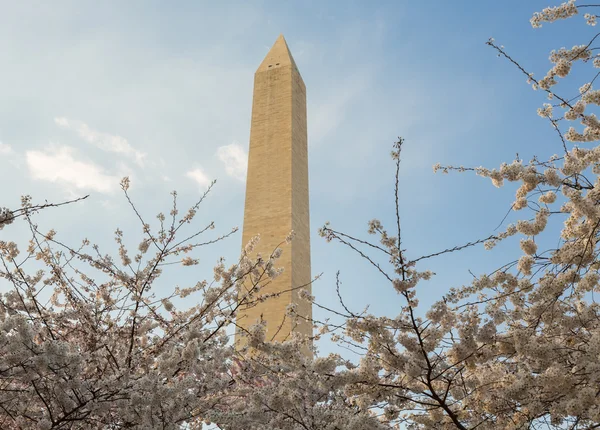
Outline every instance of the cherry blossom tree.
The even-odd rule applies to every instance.
[[[250,246],[236,264],[227,267],[220,261],[214,269],[214,279],[171,291],[159,297],[154,290],[164,266],[170,264],[194,265],[198,262],[187,255],[195,249],[226,238],[234,232],[199,242],[214,226],[213,222],[186,237],[180,238],[186,226],[191,223],[207,193],[182,216],[178,216],[177,197],[175,192],[169,221],[162,213],[157,216],[161,227],[155,233],[135,208],[128,193],[129,181],[126,177],[121,184],[126,198],[141,221],[143,237],[135,254],[131,255],[124,245],[124,233],[118,229],[115,233],[119,259],[103,253],[86,239],[77,249],[62,243],[54,230],[43,234],[33,220],[32,213],[43,207],[31,205],[30,197],[23,198],[21,209],[3,212],[4,226],[20,216],[29,224],[32,235],[26,250],[21,251],[16,243],[0,241],[0,276],[14,287],[0,296],[0,428],[103,428],[179,428],[183,425],[198,425],[210,410],[218,410],[222,402],[228,403],[225,394],[233,382],[230,365],[233,353],[225,332],[244,300],[237,300],[239,282],[251,283],[256,291],[278,273],[273,270],[274,258],[249,259]],[[26,271],[26,264],[36,260],[46,267],[32,274]],[[189,304],[180,310],[174,305],[178,301]]]
[[[392,154],[396,164],[396,224],[387,230],[377,219],[369,222],[369,230],[379,241],[371,242],[337,231],[327,223],[319,232],[329,241],[337,241],[353,249],[373,266],[383,280],[396,290],[403,304],[401,313],[393,318],[354,313],[344,306],[345,323],[341,328],[322,324],[322,331],[336,331],[335,339],[361,353],[362,359],[356,368],[337,372],[339,377],[358,376],[344,387],[345,396],[361,410],[379,407],[381,422],[416,429],[585,429],[600,428],[600,309],[593,294],[600,292],[599,256],[600,220],[600,124],[594,112],[600,102],[600,91],[593,88],[600,66],[598,38],[596,34],[584,43],[569,49],[562,48],[550,53],[551,68],[542,79],[537,79],[491,38],[487,44],[524,74],[534,90],[545,93],[549,101],[537,111],[556,132],[559,153],[548,160],[515,160],[492,169],[482,167],[470,168],[436,165],[433,171],[452,172],[471,172],[491,180],[497,188],[508,182],[520,183],[511,209],[523,213],[521,220],[490,237],[430,255],[415,257],[402,247],[398,187],[402,138],[395,144]],[[518,237],[521,257],[490,273],[478,275],[470,285],[449,289],[428,311],[417,308],[421,282],[433,276],[423,267],[428,259],[482,244],[488,249],[512,237]],[[595,26],[597,5],[577,5],[571,0],[556,7],[550,7],[534,14],[531,23],[534,28],[562,19],[575,18],[584,10],[584,24]],[[578,76],[588,75],[575,96],[560,94],[560,82],[567,79],[574,67],[582,68]],[[563,220],[557,247],[550,249],[538,249],[539,237],[555,234],[547,225],[551,217]]]

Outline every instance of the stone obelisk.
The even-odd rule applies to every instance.
[[[298,295],[301,289],[311,290],[310,246],[306,92],[305,85],[284,38],[281,34],[255,73],[243,231],[243,246],[259,233],[260,241],[254,252],[259,252],[266,260],[293,229],[295,235],[290,245],[282,246],[283,252],[275,267],[283,267],[284,272],[259,291],[258,297],[277,292],[281,294],[251,306],[241,306],[237,318],[236,344],[244,345],[244,330],[261,321],[266,321],[266,339],[278,341],[288,340],[293,332],[312,336],[312,322],[302,319],[286,317],[286,308],[291,304],[296,304],[296,313],[308,319],[312,317],[311,303]]]

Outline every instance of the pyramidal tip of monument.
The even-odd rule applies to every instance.
[[[273,68],[285,66],[290,66],[297,67],[283,34],[280,34],[271,48],[258,68],[256,72],[266,71]]]

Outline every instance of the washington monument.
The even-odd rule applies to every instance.
[[[311,280],[307,134],[306,87],[282,34],[280,35],[258,68],[255,74],[243,230],[243,246],[260,233],[260,241],[254,252],[260,252],[265,259],[283,242],[292,229],[295,235],[291,245],[282,246],[284,253],[275,266],[284,268],[284,272],[259,292],[258,296],[279,292],[278,296],[266,300],[254,306],[240,307],[236,323],[241,327],[236,334],[236,344],[243,344],[243,330],[261,321],[266,321],[266,340],[285,341],[295,332],[312,336],[312,304],[298,295],[301,288],[310,291]],[[295,304],[297,314],[303,317],[298,321],[286,316],[286,308],[291,304]]]

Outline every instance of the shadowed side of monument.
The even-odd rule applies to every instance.
[[[300,297],[299,293],[303,288],[311,292],[310,243],[306,96],[306,88],[283,35],[281,34],[255,73],[243,233],[243,246],[256,235],[260,235],[260,241],[253,253],[259,253],[266,259],[285,239],[293,229],[295,236],[291,244],[281,246],[284,252],[276,265],[283,268],[284,272],[262,289],[257,295],[279,294],[255,305],[240,307],[237,319],[236,344],[240,348],[244,343],[244,330],[261,321],[266,321],[266,339],[280,341],[288,340],[294,331],[308,336],[312,336],[312,308],[310,302]],[[297,313],[306,318],[296,322],[285,314],[289,304],[295,304]],[[251,286],[247,286],[240,294],[240,299]]]

